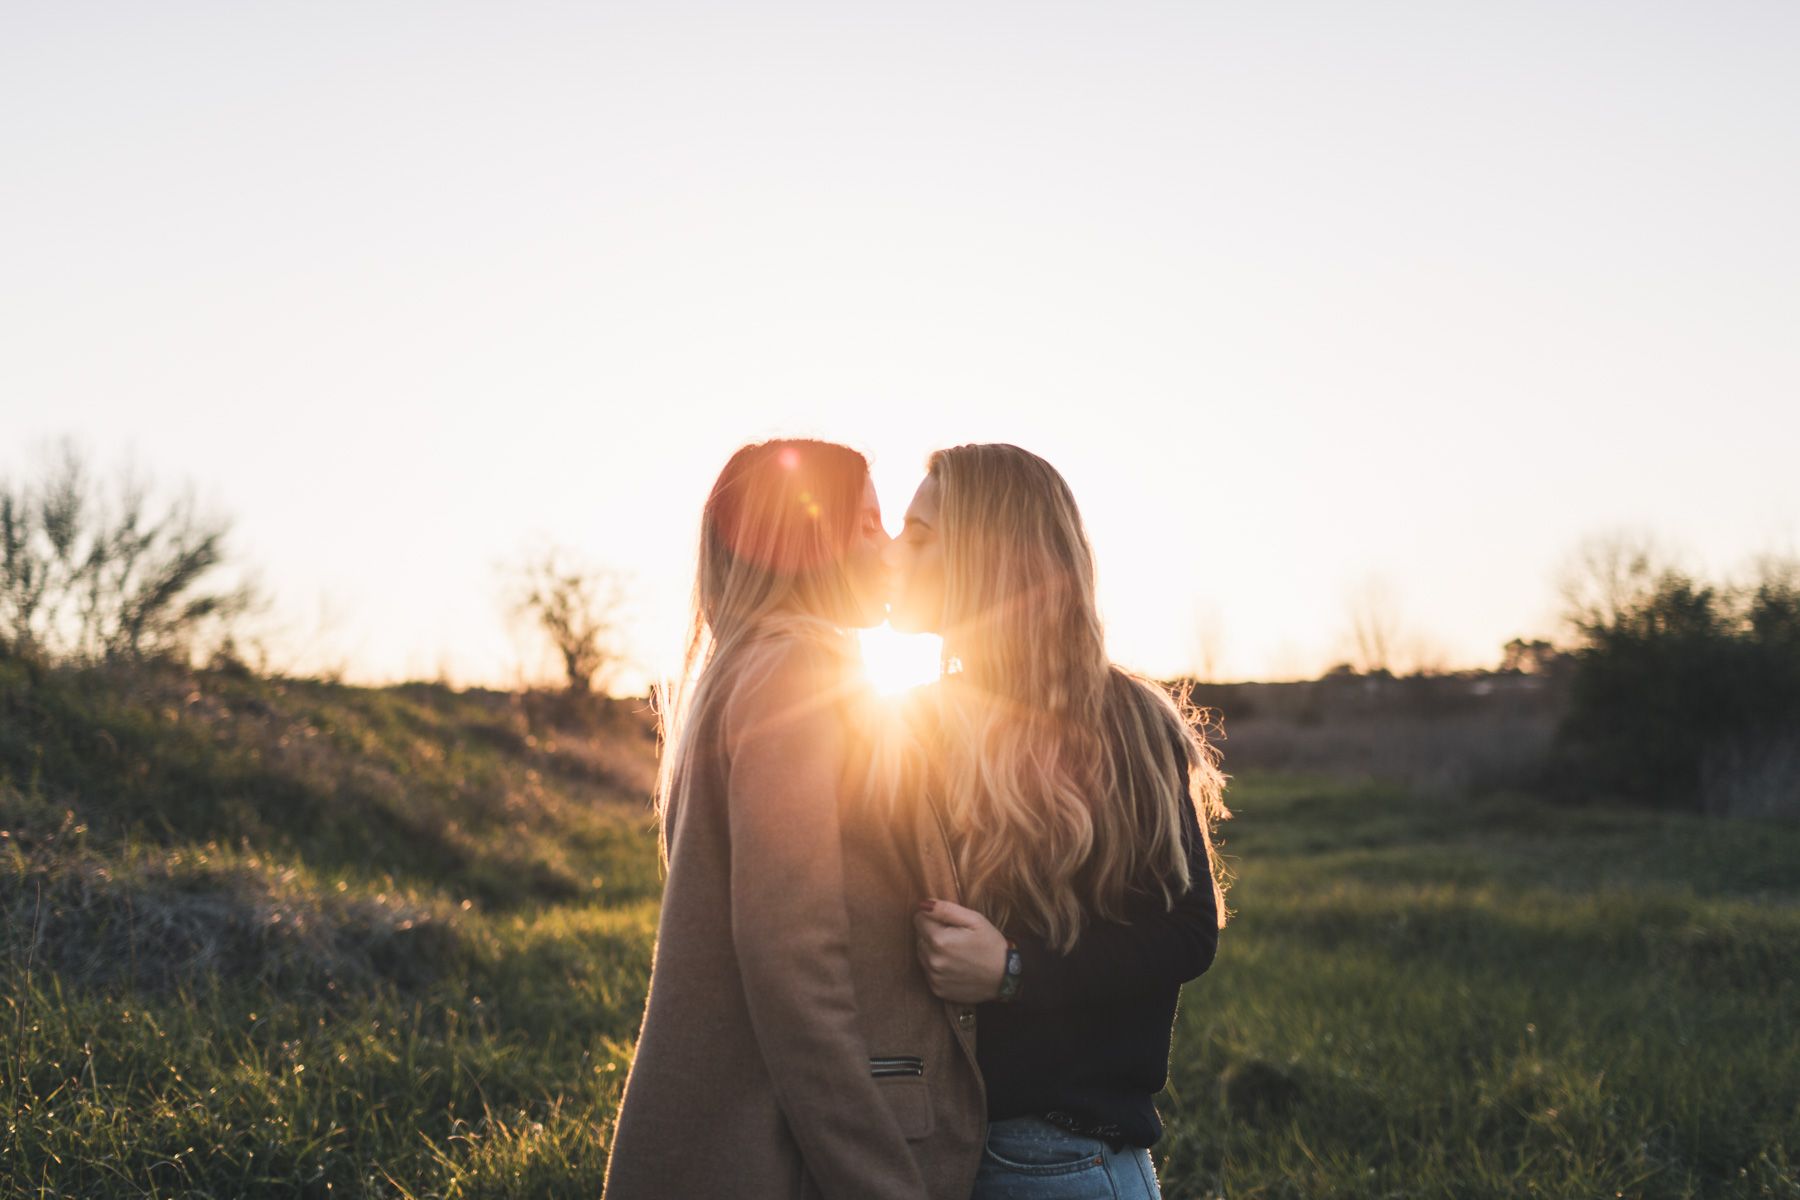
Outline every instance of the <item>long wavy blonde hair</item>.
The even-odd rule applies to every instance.
[[[704,508],[690,623],[680,675],[658,689],[661,758],[655,798],[661,865],[668,869],[671,820],[695,774],[692,760],[703,750],[696,731],[704,728],[740,680],[771,665],[783,637],[803,637],[845,661],[847,681],[856,657],[856,642],[846,631],[858,606],[844,557],[856,533],[869,463],[858,451],[833,443],[803,439],[779,439],[742,447],[731,457],[713,485]]]
[[[1134,888],[1161,892],[1166,907],[1192,886],[1212,887],[1222,927],[1226,919],[1222,868],[1211,851],[1215,824],[1231,815],[1222,800],[1226,778],[1187,701],[1110,663],[1096,606],[1094,557],[1074,498],[1063,477],[1043,459],[1013,445],[987,444],[940,449],[927,462],[939,488],[939,533],[944,556],[944,678],[938,689],[942,787],[966,902],[1003,928],[1016,917],[1064,951],[1075,945],[1088,914],[1121,921],[1127,894]],[[1210,879],[1191,879],[1181,836],[1181,805],[1194,804],[1214,868]]]

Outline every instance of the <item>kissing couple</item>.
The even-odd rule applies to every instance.
[[[603,1195],[610,1200],[1062,1200],[1160,1197],[1150,1150],[1163,1130],[1152,1098],[1165,1084],[1179,989],[1211,966],[1226,913],[1212,841],[1226,779],[1184,700],[1110,662],[1096,610],[1094,556],[1070,487],[1046,460],[1010,444],[963,445],[932,453],[898,538],[888,536],[866,458],[850,447],[786,438],[743,447],[724,465],[704,505],[692,622],[681,679],[662,695],[663,745],[656,801],[666,879],[644,1019],[614,1127]],[[893,700],[879,697],[863,675],[856,631],[882,623],[942,637],[941,678]]]

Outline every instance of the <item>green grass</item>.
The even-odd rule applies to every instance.
[[[390,1197],[595,1196],[604,1167],[601,1126],[616,1106],[643,1003],[659,893],[655,846],[644,805],[653,751],[641,720],[626,712],[560,719],[551,704],[426,687],[375,690],[204,674],[39,675],[0,663],[0,923],[6,942],[0,985],[1,1195],[60,1197],[386,1196]]]
[[[1158,1161],[1171,1196],[1295,1197],[1310,1196],[1800,1196],[1800,831],[1617,810],[1556,810],[1517,795],[1430,801],[1376,786],[1265,777],[1236,781],[1227,850],[1241,873],[1230,899],[1237,912],[1211,973],[1184,991]]]
[[[631,713],[561,713],[538,700],[424,687],[368,689],[210,674],[37,674],[0,662],[0,1105],[0,1194],[39,1197],[593,1197],[642,1006],[657,912],[656,850],[644,807],[652,745]],[[1800,830],[1602,809],[1553,809],[1519,796],[1429,800],[1379,785],[1262,775],[1234,780],[1227,848],[1239,873],[1216,967],[1185,991],[1157,1159],[1169,1197],[1800,1196],[1800,990]]]

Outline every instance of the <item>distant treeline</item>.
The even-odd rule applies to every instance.
[[[1561,583],[1571,644],[1517,638],[1505,645],[1499,671],[1391,673],[1386,667],[1393,614],[1373,610],[1358,617],[1359,660],[1304,684],[1200,684],[1192,698],[1224,716],[1226,765],[1350,770],[1454,787],[1514,786],[1715,814],[1800,816],[1800,559],[1764,558],[1746,583],[1713,584],[1663,562],[1645,541],[1616,536],[1584,542]],[[85,666],[152,659],[204,662],[252,674],[240,652],[242,619],[262,602],[225,549],[230,522],[201,514],[189,498],[156,502],[145,480],[127,473],[102,481],[73,447],[64,445],[31,479],[0,479],[0,655],[40,666]],[[507,571],[507,613],[535,628],[560,661],[571,698],[583,701],[623,660],[618,641],[623,581],[563,549],[545,548],[529,555]],[[256,674],[273,674],[263,653]]]
[[[1219,717],[1226,768],[1265,767],[1363,773],[1460,788],[1520,786],[1568,800],[1592,798],[1723,815],[1800,817],[1800,563],[1765,559],[1747,584],[1710,584],[1637,554],[1569,610],[1577,644],[1562,650],[1538,640],[1508,643],[1500,670],[1399,676],[1340,667],[1318,680],[1290,683],[1193,684],[1190,699]]]

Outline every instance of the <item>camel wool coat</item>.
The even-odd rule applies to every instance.
[[[774,651],[772,669],[747,672],[719,709],[713,728],[699,728],[692,786],[667,821],[669,861],[645,1015],[614,1130],[603,1196],[615,1200],[968,1200],[987,1136],[985,1094],[975,1056],[975,1008],[935,998],[916,956],[912,911],[923,896],[958,899],[943,831],[925,796],[906,797],[897,820],[879,815],[848,777],[855,718],[846,705],[845,662],[832,649],[789,636]]]

